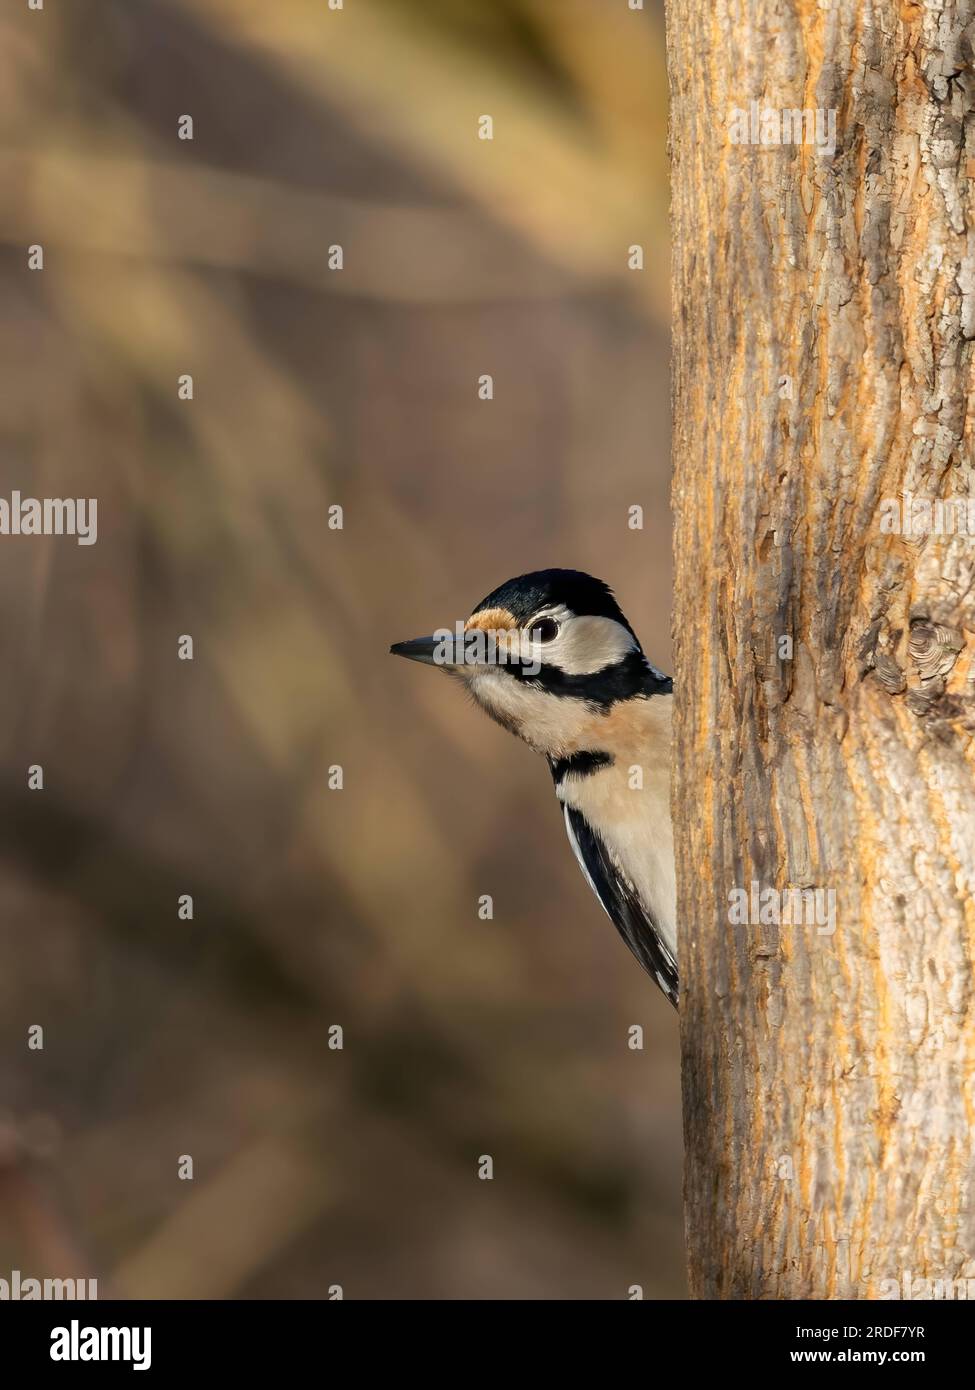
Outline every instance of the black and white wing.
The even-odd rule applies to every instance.
[[[655,922],[599,836],[581,812],[564,803],[563,807],[568,837],[576,857],[591,888],[633,954],[676,1008],[678,1004],[678,971],[674,955],[659,933]]]

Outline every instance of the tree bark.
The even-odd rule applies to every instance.
[[[673,206],[676,725],[674,807],[678,863],[687,1227],[691,1293],[696,1297],[815,1298],[938,1296],[916,1281],[975,1279],[975,662],[975,534],[892,534],[890,499],[974,497],[969,406],[975,312],[973,3],[956,0],[737,0],[668,0]],[[835,931],[820,914],[815,925],[734,924],[731,892],[751,886],[834,890]],[[729,117],[754,102],[773,110],[836,111],[836,145],[742,143]]]

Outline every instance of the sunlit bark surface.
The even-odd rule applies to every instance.
[[[975,1279],[975,993],[973,989],[975,846],[975,504],[965,534],[926,534],[940,517],[910,499],[963,499],[940,524],[959,526],[974,485],[969,397],[974,327],[972,182],[974,160],[971,4],[669,0],[672,121],[677,680],[674,804],[681,904],[682,1041],[686,1147],[686,1216],[692,1293],[700,1297],[853,1298],[925,1293],[921,1280]],[[734,923],[732,892],[809,886],[834,905],[834,923]],[[765,110],[812,112],[806,143],[773,144]],[[836,153],[828,153],[829,112],[835,112]]]

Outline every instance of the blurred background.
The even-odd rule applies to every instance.
[[[144,1297],[345,1298],[607,1298],[683,1296],[677,1020],[605,920],[572,858],[545,764],[474,710],[442,675],[389,658],[388,643],[452,624],[506,577],[548,565],[584,568],[611,582],[653,661],[668,668],[670,583],[666,96],[662,6],[615,0],[347,0],[339,12],[320,0],[48,0],[41,12],[9,4],[0,19],[3,301],[0,495],[97,497],[99,539],[0,537],[4,679],[0,688],[0,1276],[98,1277],[100,1293]],[[43,272],[27,269],[27,246],[44,246]],[[44,766],[44,791],[27,790],[29,765]],[[494,400],[478,400],[480,375],[494,376]],[[43,1026],[44,1050],[28,1050],[27,1029]],[[193,920],[177,917],[179,895],[193,895]],[[480,895],[494,897],[494,920],[478,919]],[[177,659],[182,634],[194,637],[194,660]],[[179,1180],[179,1156],[193,1156],[193,1181]],[[646,1031],[642,1052],[627,1046],[632,1024]],[[632,245],[644,247],[644,270],[627,267]],[[493,1181],[476,1176],[483,1154],[494,1159]],[[487,113],[495,139],[476,138]]]

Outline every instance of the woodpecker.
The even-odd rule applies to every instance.
[[[675,876],[669,794],[672,680],[651,664],[607,584],[579,570],[547,569],[509,580],[482,599],[465,623],[390,647],[391,654],[437,666],[463,681],[478,707],[548,760],[572,849],[591,888],[630,950],[676,1008],[678,1001]]]

